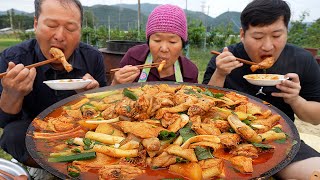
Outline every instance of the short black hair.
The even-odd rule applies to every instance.
[[[253,26],[262,26],[269,25],[273,23],[279,19],[281,17],[283,17],[284,23],[287,28],[288,28],[288,24],[290,20],[291,14],[290,8],[289,6],[285,1],[281,0],[253,0],[252,2],[248,4],[242,12],[241,15],[241,25],[244,32],[248,29],[250,25]]]
[[[80,1],[78,0],[57,0],[62,4],[73,3],[79,8],[81,16],[81,24],[82,26],[83,18],[83,7]],[[40,14],[41,14],[41,7],[42,3],[46,0],[34,0],[35,11],[35,15],[36,19],[38,19]]]

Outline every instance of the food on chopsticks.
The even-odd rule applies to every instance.
[[[68,63],[63,52],[59,49],[54,47],[51,47],[49,51],[52,56],[55,57],[62,57],[59,59],[66,71],[69,72],[73,70],[73,69],[72,65]]]
[[[273,113],[268,109],[262,107],[250,101],[248,97],[234,92],[216,92],[196,86],[180,85],[171,86],[164,84],[158,85],[146,85],[139,87],[90,94],[86,94],[82,100],[68,104],[57,110],[59,114],[47,117],[43,120],[36,119],[32,122],[36,130],[33,134],[34,139],[39,142],[47,141],[48,150],[40,152],[51,162],[70,162],[61,166],[76,167],[78,174],[96,172],[99,179],[109,179],[121,177],[125,179],[147,179],[146,172],[157,174],[157,169],[161,169],[161,178],[170,178],[168,177],[196,179],[229,178],[228,175],[235,179],[250,175],[259,176],[264,169],[255,168],[256,162],[267,162],[278,149],[291,148],[290,137],[280,123],[281,116]],[[286,143],[282,146],[274,142],[279,140]],[[273,165],[265,168],[271,168],[281,161],[275,161]],[[285,150],[282,158],[286,157]],[[282,159],[277,156],[277,160]],[[236,176],[238,172],[241,176]]]
[[[164,60],[162,60],[158,68],[157,67],[158,72],[161,72],[166,63],[166,61]]]
[[[262,61],[256,65],[252,65],[250,68],[252,72],[254,72],[258,69],[267,69],[271,67],[272,67],[275,62],[275,61],[274,57],[268,57],[266,58]]]

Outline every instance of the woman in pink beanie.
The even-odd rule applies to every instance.
[[[182,55],[182,51],[187,42],[188,37],[187,28],[187,22],[184,10],[177,6],[166,4],[168,5],[161,5],[155,8],[148,17],[146,28],[146,32],[147,44],[139,45],[130,48],[120,62],[121,69],[115,73],[112,85],[135,82],[158,81],[168,81],[185,82],[198,83],[198,70],[195,64],[194,64],[188,59]],[[166,63],[162,70],[158,72],[157,68],[146,68],[142,70],[138,69],[135,65],[147,64],[164,61],[167,62]]]

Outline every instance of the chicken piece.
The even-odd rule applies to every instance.
[[[252,121],[251,126],[257,129],[256,132],[261,133],[263,133],[270,130],[273,126],[276,123],[280,120],[281,116],[277,114],[271,116],[266,119],[260,119]]]
[[[114,124],[118,126],[126,133],[130,133],[134,134],[134,135],[144,139],[147,138],[157,137],[160,131],[165,130],[164,128],[158,127],[147,123],[141,122],[135,122],[121,121]]]
[[[191,105],[191,106],[188,110],[188,115],[190,116],[199,115],[203,115],[210,110],[210,108],[214,106],[215,105],[215,101],[211,99],[204,98],[200,98],[202,99],[199,99],[198,103]]]
[[[170,86],[167,84],[160,84],[155,86],[160,90],[160,94],[162,92],[170,93],[174,93],[182,87],[180,86]],[[157,95],[158,97],[158,94]]]
[[[141,89],[144,93],[145,94],[156,94],[160,93],[161,89],[158,85],[153,86],[151,85],[143,85],[145,86],[141,87]]]
[[[82,172],[86,172],[90,170],[100,169],[101,168],[107,164],[112,163],[118,162],[118,159],[116,158],[111,157],[101,153],[96,152],[96,158],[87,160],[76,161],[78,160],[72,162],[72,165],[78,167],[81,171]]]
[[[161,92],[157,93],[157,94],[155,98],[156,98],[156,104],[160,104],[162,108],[163,107],[170,106],[174,106],[173,98],[174,94],[172,93],[164,92]]]
[[[45,121],[37,118],[35,118],[32,122],[32,123],[36,130],[48,131],[52,131],[53,130],[49,127],[48,122]]]
[[[52,131],[57,132],[62,132],[67,131],[74,128],[74,122],[73,124],[74,119],[72,117],[68,117],[60,116],[61,117],[54,118],[50,118],[48,121],[48,126]]]
[[[238,119],[238,117],[234,115],[229,115],[228,117],[228,121],[231,126],[235,131],[238,134],[243,138],[248,141],[250,142],[254,142],[258,143],[262,142],[262,138],[250,127]]]
[[[202,122],[201,117],[200,115],[197,115],[189,117],[190,121],[194,124],[195,123],[201,123]],[[210,120],[211,120],[211,119],[210,118]]]
[[[232,113],[232,111],[226,108],[212,107],[209,112],[204,115],[205,118],[209,118],[215,120],[227,120],[228,116]]]
[[[105,119],[112,119],[118,117],[118,116],[115,111],[116,104],[114,103],[112,104],[108,104],[107,108],[101,113],[101,116]]]
[[[133,117],[135,113],[135,104],[136,102],[128,98],[124,97],[123,100],[116,104],[115,108],[114,109],[116,114],[121,115],[128,117]]]
[[[66,110],[67,115],[70,116],[74,118],[82,119],[83,118],[82,115],[81,110],[79,109],[75,110]]]
[[[54,126],[57,132],[60,132],[67,131],[73,128],[75,126],[71,123],[69,123],[61,121],[53,121],[52,123]]]
[[[141,120],[148,119],[150,118],[152,114],[154,114],[155,111],[152,112],[152,111],[154,104],[153,102],[155,101],[154,97],[152,95],[148,94],[144,94],[138,97],[140,98],[136,101],[136,102],[134,107],[136,112],[136,115],[134,115],[134,118],[137,119]],[[160,108],[159,104],[158,107],[159,108]]]
[[[247,157],[256,158],[258,157],[258,154],[259,152],[257,148],[251,144],[241,144],[237,146],[235,146],[237,147],[233,149],[229,152],[232,154],[236,156],[243,156]]]
[[[271,67],[272,67],[275,62],[275,61],[274,57],[268,57],[266,58],[262,61],[256,65],[252,65],[250,68],[252,72],[256,71],[258,69],[267,69]]]
[[[237,104],[240,102],[244,104],[248,103],[248,97],[245,96],[237,93],[235,92],[229,92],[225,94],[225,98],[226,97],[233,101]]]
[[[212,124],[222,132],[229,132],[229,131],[231,127],[228,121],[222,120],[215,120],[211,121],[208,123]]]
[[[252,158],[250,158],[242,156],[236,156],[231,158],[230,157],[230,162],[234,165],[236,169],[243,173],[252,173],[253,171]]]
[[[198,134],[201,135],[219,135],[221,134],[220,130],[213,125],[213,124],[197,123],[193,123],[191,128]]]
[[[142,141],[142,145],[147,149],[145,150],[152,151],[156,151],[160,150],[160,145],[161,147],[160,140],[157,138],[146,138],[148,139],[143,139]]]
[[[167,127],[172,124],[178,119],[180,118],[180,115],[176,113],[166,113],[162,116],[164,117],[161,119],[161,124],[163,127]]]
[[[196,155],[193,149],[189,149],[183,148],[181,146],[174,144],[172,144],[166,148],[166,150],[169,154],[181,157],[188,160],[192,162],[198,162]]]
[[[237,112],[240,112],[247,113],[247,106],[244,104],[242,104],[240,105],[234,108],[236,109],[233,111]]]
[[[140,150],[137,157],[133,157],[129,158],[128,157],[124,157],[120,159],[119,165],[127,165],[139,167],[146,167],[147,165],[147,161],[146,150],[142,150],[141,152]]]
[[[104,180],[115,179],[113,180],[119,179],[132,180],[134,179],[141,174],[145,173],[145,170],[142,170],[136,167],[135,167],[128,165],[107,165],[105,166],[99,170],[99,178],[100,180]]]
[[[73,69],[72,65],[68,63],[63,52],[60,49],[54,47],[50,48],[49,52],[51,53],[54,58],[58,57],[62,57],[59,59],[66,71],[69,72],[73,70]]]
[[[192,87],[188,86],[190,87],[185,86],[183,87],[178,91],[176,93],[174,97],[174,103],[180,105],[178,104],[186,103],[188,101],[194,102],[193,104],[197,102],[198,100],[198,98],[196,96],[189,93],[185,93],[192,90]],[[195,93],[196,91],[193,90]]]
[[[227,147],[234,147],[238,145],[241,141],[241,139],[240,135],[232,133],[225,132],[220,135],[218,135],[219,139],[220,139],[221,143]]]
[[[167,152],[164,152],[159,155],[159,156],[152,158],[151,165],[151,167],[166,167],[172,164],[175,164],[176,162],[176,156],[168,154]]]
[[[263,113],[261,107],[253,103],[249,102],[248,104],[247,102],[247,113],[250,114],[254,115],[258,114],[261,115]]]
[[[161,119],[164,115],[164,114],[169,112],[170,113],[177,113],[187,111],[191,105],[192,106],[196,101],[197,103],[197,99],[193,99],[191,98],[189,99],[185,102],[173,107],[162,108],[157,111],[156,114],[156,119]]]
[[[175,133],[180,129],[186,125],[189,121],[189,116],[185,114],[181,114],[179,118],[170,125],[169,125],[167,129],[170,131]]]

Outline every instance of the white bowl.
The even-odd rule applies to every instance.
[[[47,84],[51,89],[58,90],[74,90],[81,89],[87,86],[92,80],[88,79],[87,80],[79,79],[62,79],[58,80],[52,80],[44,81],[43,83]]]
[[[250,74],[248,75],[242,76],[250,83],[254,85],[261,86],[274,86],[281,83],[284,80],[289,78],[285,78],[284,75],[274,74]]]

